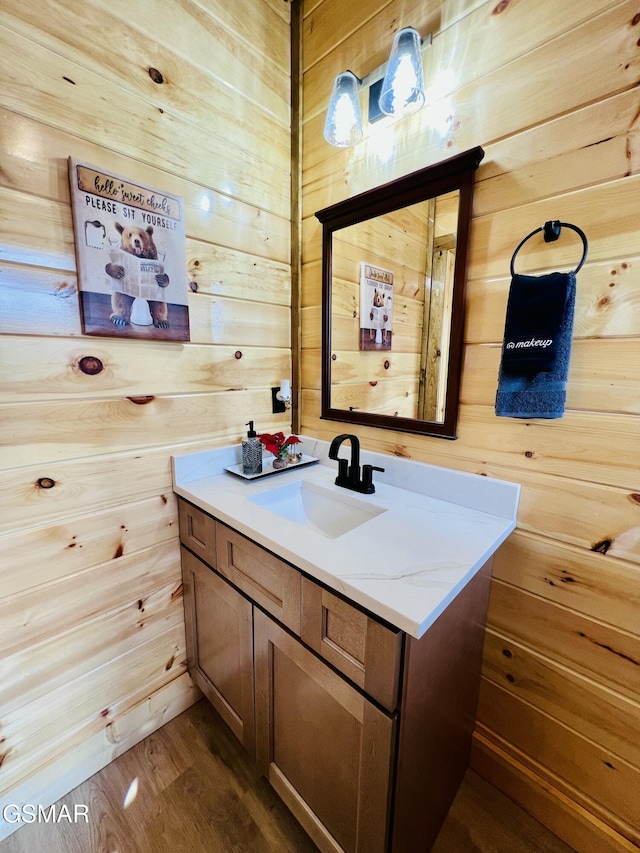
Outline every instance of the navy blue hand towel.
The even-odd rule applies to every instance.
[[[558,418],[563,415],[566,399],[566,386],[571,352],[576,286],[575,272],[563,273],[554,272],[540,277],[513,275],[509,295],[496,402],[496,415],[519,418]]]

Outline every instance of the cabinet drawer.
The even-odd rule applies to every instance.
[[[302,639],[313,650],[390,711],[394,711],[398,703],[398,699],[403,632],[384,625],[307,578],[302,578]]]
[[[203,511],[178,497],[179,525],[180,539],[183,544],[208,564],[213,565],[215,560],[215,520]]]
[[[215,568],[259,605],[299,636],[300,632],[300,573],[283,561],[242,535],[218,522],[216,526],[216,557]]]

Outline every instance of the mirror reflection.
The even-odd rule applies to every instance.
[[[322,386],[322,418],[451,438],[455,438],[462,357],[466,266],[474,173],[485,153],[479,147],[440,163],[403,177],[315,213],[323,225]]]
[[[448,360],[442,357],[449,347],[459,204],[459,190],[448,193],[333,232],[331,317],[332,337],[331,407],[443,423]]]

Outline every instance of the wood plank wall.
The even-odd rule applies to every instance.
[[[39,3],[5,0],[0,11],[1,86],[0,175],[0,801],[47,804],[199,698],[186,672],[176,505],[171,490],[170,454],[239,440],[250,417],[260,430],[290,429],[290,414],[272,416],[270,388],[291,372],[290,6],[282,0],[248,0],[240,5],[214,0],[48,0]],[[185,198],[191,340],[188,345],[81,336],[67,168],[69,155]],[[85,354],[100,357],[105,370],[90,378],[77,365]],[[161,72],[163,83],[152,80],[151,68]]]
[[[640,185],[637,119],[640,107],[640,9],[636,1],[598,0],[560,4],[547,0],[375,0],[303,0],[303,85],[302,430],[329,439],[342,425],[320,420],[320,290],[321,232],[313,211],[479,144],[487,154],[478,172],[472,226],[459,435],[456,442],[356,427],[366,447],[523,484],[518,529],[496,555],[478,717],[472,761],[474,767],[582,853],[640,849]],[[590,240],[589,261],[579,274],[574,343],[565,416],[559,421],[519,421],[495,417],[494,405],[512,252],[522,237],[551,218],[576,223]],[[386,61],[394,31],[407,24],[434,35],[425,71],[432,106],[388,129],[375,124],[352,150],[331,149],[321,135],[333,77],[347,67],[361,77]],[[581,255],[577,238],[569,232],[557,245],[531,241],[519,256],[518,271],[535,273],[572,267]]]

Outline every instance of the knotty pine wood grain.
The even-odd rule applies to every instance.
[[[77,336],[81,334],[81,328],[76,277],[74,273],[66,273],[16,264],[0,264],[0,313],[2,317],[3,326],[12,328],[15,334],[38,334],[44,331],[51,335],[68,336]]]
[[[487,153],[477,173],[470,248],[461,408],[457,441],[444,443],[428,437],[354,427],[364,445],[404,457],[522,483],[518,529],[495,555],[490,632],[497,645],[487,646],[485,671],[506,687],[504,712],[492,714],[490,701],[471,759],[479,769],[584,853],[636,850],[626,831],[634,815],[624,786],[599,794],[611,770],[599,761],[603,755],[622,753],[627,783],[637,787],[637,736],[632,724],[625,732],[625,710],[633,721],[640,703],[637,591],[640,554],[637,465],[639,320],[637,258],[638,90],[638,9],[631,3],[596,3],[549,16],[546,5],[444,2],[427,56],[426,83],[442,78],[446,86],[426,110],[387,129],[365,125],[364,141],[344,152],[326,145],[320,134],[328,93],[324,81],[360,57],[364,74],[377,63],[364,58],[373,32],[388,42],[398,26],[411,25],[414,9],[398,2],[376,5],[362,23],[328,28],[333,0],[310,2],[306,28],[325,26],[308,37],[305,65],[302,279],[302,429],[329,440],[340,424],[320,420],[320,377],[321,233],[313,211],[480,143]],[[589,261],[579,275],[566,415],[559,421],[497,419],[494,405],[512,251],[522,237],[552,217],[582,226],[590,241]],[[532,241],[518,258],[518,271],[537,273],[575,266],[581,252],[579,241],[567,238],[552,246]],[[518,656],[518,670],[512,673],[499,642]],[[524,708],[532,731],[519,723]],[[341,12],[346,23],[356,5]]]
[[[566,408],[574,410],[640,414],[640,400],[635,392],[640,378],[640,337],[573,340],[567,388]],[[460,397],[464,403],[494,405],[502,344],[489,345],[467,345],[464,349],[464,361]]]
[[[486,738],[491,738],[490,732],[504,727],[506,719],[510,719],[510,741],[518,759],[531,766],[531,756],[535,755],[535,770],[540,773],[540,764],[544,768],[542,774],[626,838],[637,845],[640,841],[637,789],[640,782],[640,771],[624,760],[488,681],[482,679],[478,709],[478,731]]]
[[[4,682],[10,695],[13,755],[3,767],[2,796],[59,796],[199,697],[184,672],[179,564],[174,533],[175,500],[171,492],[170,454],[238,441],[248,418],[265,416],[260,428],[290,428],[290,415],[272,416],[269,388],[290,371],[290,216],[289,6],[273,0],[245,3],[242,15],[221,3],[169,1],[156,17],[120,1],[61,4],[53,0],[45,17],[11,0],[0,12],[0,38],[10,71],[2,85],[3,133],[0,145],[2,344],[24,360],[7,360],[0,383],[4,451],[0,459],[1,529],[9,558],[1,606],[25,618],[8,639],[15,651],[2,661]],[[67,168],[69,155],[185,198],[187,250],[198,291],[190,293],[194,339],[183,347],[141,342],[128,354],[125,341],[80,338]],[[122,356],[131,360],[120,390],[73,383],[60,398],[52,374],[55,342],[98,347],[110,365],[103,370],[103,380]],[[142,390],[146,361],[155,388]],[[40,381],[30,371],[39,359],[43,371]],[[159,69],[163,83],[153,82],[148,69]],[[235,380],[220,364],[228,359]],[[183,360],[200,362],[194,373]],[[263,374],[251,379],[252,362]],[[187,387],[198,373],[198,389]]]
[[[184,625],[178,625],[165,631],[142,645],[135,646],[109,663],[51,691],[46,696],[46,712],[43,713],[43,697],[39,697],[6,715],[3,729],[4,735],[3,790],[11,792],[26,779],[91,739],[93,735],[103,732],[109,737],[109,723],[125,710],[143,701],[156,691],[186,671],[186,652],[184,644]]]
[[[640,332],[640,257],[629,257],[598,263],[587,263],[579,274],[579,284],[576,295],[573,336],[574,340],[586,338],[637,336]],[[467,285],[467,303],[469,315],[465,330],[465,338],[470,343],[502,342],[504,320],[511,277],[492,278],[469,281]]]
[[[590,144],[585,144],[584,137],[575,139],[576,148],[519,168],[508,170],[504,161],[513,158],[514,153],[504,142],[489,146],[485,156],[490,158],[486,170],[479,169],[477,186],[474,192],[473,210],[475,215],[488,215],[516,204],[520,205],[580,188],[623,177],[637,170],[637,134],[627,130],[632,118],[626,114],[625,107],[635,107],[637,103],[637,92],[612,97],[605,103],[610,108],[605,111],[599,102],[599,112],[589,105],[581,111],[588,114],[589,123],[599,129],[601,120],[608,119],[613,106],[622,111],[627,123],[621,127],[620,115],[611,119],[618,131],[617,135],[603,139],[597,138]],[[562,131],[563,140],[569,128],[565,117],[544,124],[551,131],[554,125],[561,125],[555,133]],[[572,131],[580,133],[588,122],[586,118],[578,125],[572,112],[573,124]],[[529,141],[533,134],[523,133],[519,142]],[[491,177],[490,172],[500,172]]]
[[[640,435],[636,415],[588,411],[566,411],[563,418],[553,421],[541,419],[521,420],[497,418],[492,406],[464,405],[459,408],[458,435],[464,446],[464,456],[482,461],[490,457],[494,464],[625,488],[634,493],[638,484],[635,462],[640,456]],[[601,452],[602,431],[607,433],[616,453],[603,456]]]
[[[234,424],[233,430],[223,431],[204,440],[170,446],[151,447],[117,453],[67,459],[63,461],[51,461],[49,456],[37,465],[0,470],[0,494],[3,504],[3,512],[0,518],[0,532],[23,529],[42,524],[55,523],[82,513],[98,510],[157,495],[163,503],[175,500],[172,490],[170,455],[176,453],[195,452],[240,441],[243,431]],[[45,490],[37,482],[44,477],[51,479],[55,485]],[[288,425],[283,421],[283,430]]]
[[[0,200],[2,204],[2,254],[4,259],[19,264],[44,266],[75,273],[76,267],[72,224],[68,204],[37,198],[0,187]],[[187,238],[188,276],[189,285],[194,281],[198,292],[201,288],[204,293],[221,294],[269,303],[288,305],[290,297],[289,264],[258,256],[253,257],[241,250],[221,248]],[[264,280],[264,292],[251,279],[257,275],[256,281]]]
[[[221,248],[211,245],[188,245],[188,273],[190,288],[195,282],[197,294],[223,295],[229,297],[256,301],[268,307],[272,305],[289,307],[291,296],[290,265],[250,256],[247,252]]]
[[[216,188],[232,185],[235,195],[256,200],[262,207],[284,217],[288,214],[288,193],[273,193],[273,187],[288,186],[289,157],[284,151],[278,166],[262,161],[262,155],[240,149],[235,157],[223,159],[219,156],[231,137],[218,136],[212,127],[200,128],[173,111],[164,111],[92,70],[69,61],[21,36],[0,28],[0,46],[13,72],[13,79],[23,80],[31,89],[27,108],[22,97],[22,87],[9,80],[4,85],[3,103],[12,110],[82,136],[89,105],[93,127],[92,140],[106,146],[112,137],[117,137],[119,152],[151,164],[163,160],[167,171],[177,174],[189,172],[190,164],[206,157],[210,179]],[[64,103],[59,115],[50,109],[54,103]],[[101,91],[105,98],[90,98],[90,92]],[[171,146],[165,143],[164,139],[171,139]],[[288,139],[285,127],[281,134]],[[233,136],[231,126],[226,131]]]
[[[596,741],[635,767],[640,767],[640,746],[635,735],[640,728],[640,704],[575,672],[557,661],[552,660],[488,628],[485,639],[483,674],[490,681],[580,733],[585,738]],[[589,715],[584,714],[584,707],[589,707]]]
[[[415,417],[418,401],[418,385],[415,379],[401,379],[396,379],[353,382],[337,385],[332,388],[331,402],[333,407],[344,410],[351,407],[368,412],[377,411],[393,416],[398,414],[408,417]]]
[[[634,338],[604,338],[591,341],[577,340],[573,342],[567,389],[566,407],[570,410],[601,412],[625,413],[637,416],[640,412],[640,403],[635,392],[640,375],[639,340]],[[460,396],[461,403],[494,407],[500,359],[501,344],[487,345],[468,345],[464,347],[463,369]],[[301,357],[304,387],[320,390],[320,351],[307,349],[302,352]]]
[[[497,633],[509,637],[559,663],[582,674],[636,702],[640,685],[638,662],[640,658],[640,637],[594,618],[588,617],[494,579],[491,590],[487,625]]]
[[[575,611],[618,627],[632,634],[640,634],[636,598],[628,592],[637,587],[640,571],[638,565],[611,555],[614,548],[592,552],[520,530],[516,530],[494,556],[493,577]]]
[[[422,313],[423,305],[417,301],[394,295],[393,304],[393,340],[391,352],[398,353],[420,353],[422,339]],[[340,315],[335,309],[332,318],[332,343],[334,351],[346,350],[359,351],[360,325],[359,291],[356,297],[356,290],[351,290],[351,301],[343,290],[343,300],[359,307]],[[320,308],[304,309],[308,314],[303,345],[320,349],[322,332],[321,327]],[[313,309],[315,324],[309,321]],[[336,300],[340,300],[340,293],[336,293]]]
[[[175,500],[164,500],[158,495],[144,500],[116,506],[67,519],[62,523],[41,526],[5,534],[2,539],[3,557],[7,568],[3,571],[0,601],[35,587],[69,576],[93,566],[117,560],[123,555],[143,550],[161,543],[165,546],[177,537],[178,521]]]
[[[139,396],[243,390],[247,387],[246,377],[251,374],[253,387],[269,388],[274,378],[285,376],[290,368],[290,349],[274,347],[267,349],[245,345],[231,346],[185,345],[175,342],[153,342],[141,347],[139,341],[86,336],[79,340],[50,339],[13,336],[0,339],[1,381],[6,402],[75,398],[80,393],[87,399],[109,396]],[[88,375],[80,368],[80,360],[87,356],[99,359],[104,369],[93,375]]]
[[[73,627],[80,623],[97,617],[102,613],[125,606],[131,599],[130,583],[136,585],[138,596],[136,600],[142,602],[155,590],[164,589],[169,596],[181,595],[181,577],[178,565],[178,541],[176,537],[168,543],[160,543],[144,550],[123,555],[62,578],[39,585],[19,594],[0,599],[2,647],[7,655]]]
[[[23,193],[61,202],[68,206],[70,202],[67,158],[71,149],[81,161],[99,163],[104,168],[123,175],[135,174],[139,180],[151,186],[160,186],[184,199],[185,225],[187,236],[197,241],[237,250],[279,262],[290,263],[290,230],[288,218],[277,216],[256,206],[251,199],[243,200],[212,188],[206,174],[172,175],[157,166],[142,163],[134,158],[104,148],[89,140],[79,139],[63,129],[54,128],[5,109],[3,116],[3,134],[0,140],[3,168],[0,178],[0,185]],[[37,148],[38,160],[31,156],[33,149],[23,146],[24,138],[31,139]],[[20,206],[14,211],[19,218]]]
[[[555,218],[564,221],[578,220],[583,231],[589,235],[589,258],[591,262],[627,257],[631,254],[638,254],[640,244],[633,221],[634,199],[640,185],[640,175],[631,176],[601,185],[579,189],[554,198]],[[514,210],[501,211],[474,219],[470,244],[471,258],[468,270],[469,278],[486,278],[505,274],[505,269],[500,267],[501,258],[510,257],[519,240],[518,235],[526,236],[535,227],[531,223],[543,223],[548,201],[537,201]],[[574,235],[551,246],[535,239],[530,240],[518,255],[516,271],[525,273],[562,267],[576,268],[583,251],[579,238]]]
[[[576,27],[616,4],[614,0],[591,0],[579,8],[564,8],[552,22],[541,8],[531,10],[520,7],[499,7],[485,0],[467,2],[421,3],[417,0],[410,0],[402,6],[402,21],[416,20],[415,26],[422,34],[426,25],[436,24],[429,58],[433,67],[425,70],[428,84],[443,63],[442,56],[454,56],[452,64],[456,66],[456,84],[460,86],[500,68],[561,34],[573,31]],[[395,29],[388,25],[388,3],[380,2],[370,5],[367,21],[335,0],[325,0],[310,14],[305,16],[305,88],[308,80],[309,99],[304,111],[311,116],[323,111],[329,94],[314,84],[325,75],[330,79],[346,66],[340,65],[341,51],[357,60],[359,50],[368,70],[386,61],[388,53],[383,51]],[[345,25],[336,33],[335,20],[338,14],[344,15]],[[381,59],[376,63],[377,54],[370,55],[379,50]],[[325,66],[316,71],[322,58]],[[462,51],[459,62],[454,58]]]
[[[106,7],[98,2],[65,4],[52,0],[51,11],[55,19],[44,32],[39,17],[30,9],[10,0],[3,8],[2,20],[9,28],[53,51],[57,51],[134,91],[144,92],[149,99],[159,100],[163,107],[182,111],[191,124],[205,119],[196,106],[199,96],[222,113],[217,119],[223,126],[234,107],[241,115],[245,98],[257,100],[257,110],[276,117],[286,136],[288,105],[285,93],[268,85],[275,64],[284,75],[288,75],[288,17],[274,15],[272,9],[262,10],[260,4],[254,4],[252,27],[248,28],[229,14],[220,13],[215,6],[208,10],[174,0],[169,0],[151,28],[144,14],[135,15],[125,2],[116,2]],[[273,27],[274,45],[259,37],[253,45],[249,33],[267,22]],[[89,53],[86,49],[84,27],[94,27],[102,34]],[[150,66],[163,70],[168,84],[163,86],[153,83],[146,71]],[[131,74],[131,55],[137,55],[140,74]],[[234,80],[234,89],[244,97],[232,99],[228,80]],[[215,58],[211,50],[211,42],[216,44]],[[177,19],[182,19],[182,27],[174,26]],[[284,47],[277,51],[278,41],[284,42]]]
[[[117,454],[136,448],[143,449],[151,445],[162,445],[170,434],[178,453],[181,442],[210,441],[212,423],[216,423],[218,435],[227,437],[227,443],[240,442],[247,420],[254,419],[262,431],[284,430],[290,422],[290,413],[272,414],[271,392],[265,387],[259,389],[174,395],[163,397],[148,395],[87,400],[71,400],[7,404],[3,409],[8,420],[0,423],[0,437],[7,437],[7,445],[0,448],[0,466],[46,464],[54,460],[73,459],[79,455],[98,456],[107,453]],[[15,418],[22,424],[20,435],[14,439],[9,433],[11,421]]]
[[[393,136],[393,160],[387,161],[385,170],[387,179],[411,172],[426,160],[433,163],[457,151],[464,151],[482,141],[483,145],[518,132],[522,127],[540,124],[566,112],[634,86],[637,78],[637,66],[640,56],[635,25],[630,26],[637,10],[632,2],[618,4],[517,57],[518,74],[509,63],[476,78],[477,64],[467,56],[441,105],[432,105],[431,112],[422,110],[412,118],[410,133],[406,125]],[[377,140],[375,131],[358,146],[354,156],[349,155],[348,181],[340,183],[340,194],[334,201],[376,185],[375,175],[379,161],[375,154]],[[316,163],[330,156],[334,162],[324,164],[324,168],[339,172],[346,154],[331,152],[322,138],[323,109],[314,115],[310,104],[304,126],[303,142],[309,163]],[[576,42],[590,45],[588,69],[573,59]],[[453,114],[459,118],[450,129],[446,124],[441,130],[433,128],[432,117],[439,107],[442,120]],[[428,88],[438,69],[448,68],[448,63],[443,62],[426,70]],[[353,57],[357,54],[357,44],[364,46],[367,42],[357,42],[346,46],[346,56]],[[488,2],[475,14],[490,16],[494,6]],[[475,44],[483,51],[484,41],[480,36]],[[416,134],[422,142],[418,148],[413,143]],[[472,80],[465,82],[465,73],[472,75]],[[345,64],[342,56],[337,62],[344,68]],[[502,46],[495,55],[502,58]],[[509,38],[503,27],[502,38]],[[362,28],[356,40],[365,34]],[[561,73],[548,69],[563,69]]]
[[[569,792],[560,789],[555,779],[551,780],[538,774],[536,768],[522,762],[512,752],[508,754],[498,743],[489,740],[476,729],[472,745],[471,762],[485,778],[494,778],[501,790],[508,790],[510,799],[513,803],[526,808],[527,812],[542,822],[582,853],[587,853],[596,849],[601,853],[636,853],[637,845],[622,836],[608,824],[593,813],[590,808],[577,807]]]
[[[3,710],[7,713],[16,711],[25,705],[46,700],[49,693],[98,669],[102,670],[114,660],[136,647],[158,642],[158,638],[168,631],[177,630],[184,625],[184,610],[182,596],[174,594],[176,587],[160,588],[140,599],[135,598],[101,616],[99,632],[94,620],[86,620],[60,634],[29,646],[0,661],[0,672],[3,678]]]
[[[72,753],[61,756],[50,764],[42,767],[15,789],[15,796],[18,802],[44,801],[53,802],[78,785],[166,722],[192,705],[202,696],[193,685],[188,675],[184,674],[136,703],[112,708],[112,716],[109,724],[82,743],[78,744]]]

